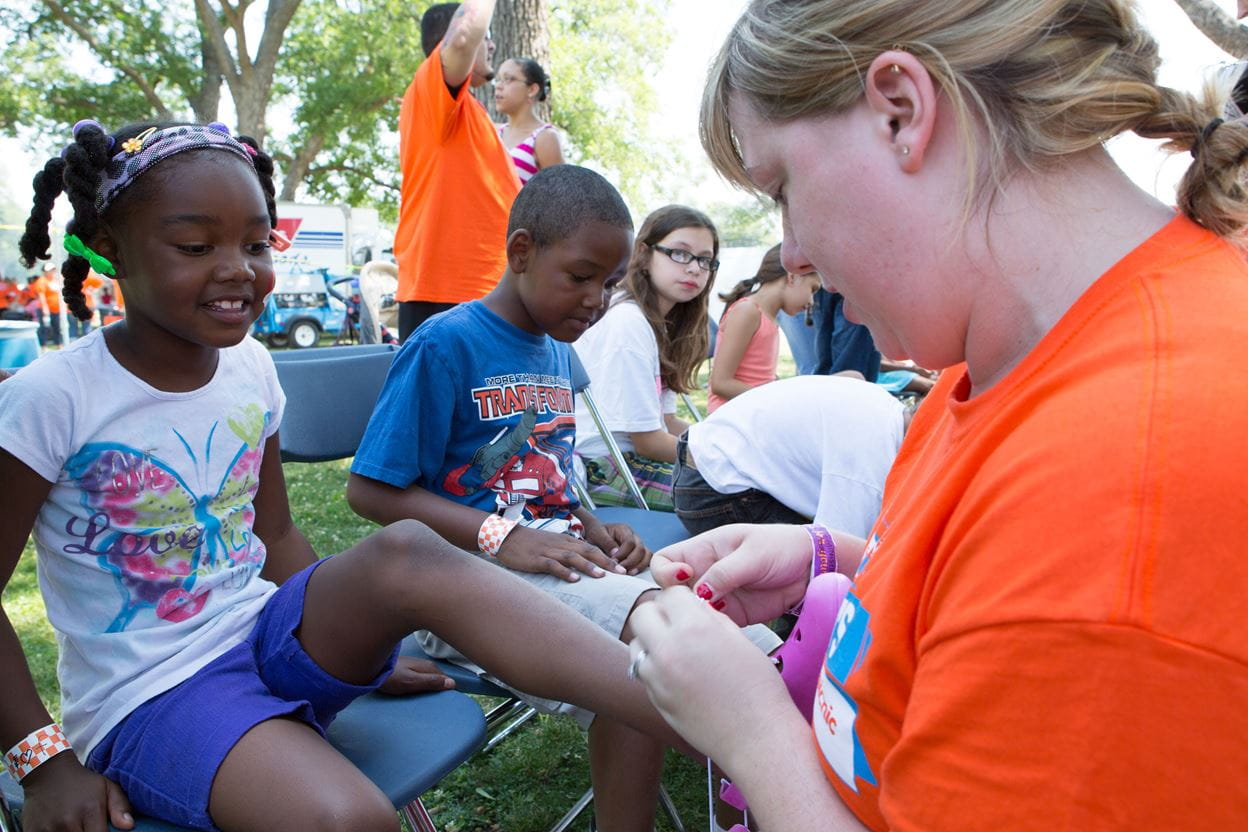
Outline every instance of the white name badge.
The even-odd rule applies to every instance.
[[[822,755],[829,766],[851,790],[858,792],[857,780],[861,779],[874,785],[876,781],[855,730],[857,706],[842,688],[845,680],[860,664],[870,645],[869,614],[851,592],[842,605],[821,673],[812,719],[816,739]]]

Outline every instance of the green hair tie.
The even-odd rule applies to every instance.
[[[67,253],[86,259],[92,268],[98,273],[111,276],[115,274],[115,268],[109,260],[96,252],[84,243],[80,238],[73,234],[66,234],[63,243]]]

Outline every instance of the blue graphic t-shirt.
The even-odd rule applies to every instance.
[[[99,330],[55,353],[48,354],[0,385],[0,445],[53,485],[33,527],[40,587],[58,642],[64,729],[81,756],[138,705],[184,680],[244,638],[275,585],[259,577],[267,550],[251,529],[265,440],[276,431],[285,402],[268,352],[252,338],[220,352],[216,374],[204,387],[183,393],[155,389],[125,370],[110,354]]]
[[[396,357],[352,466],[352,472],[404,489],[416,485],[456,502],[527,522],[568,518],[577,505],[572,488],[572,457],[575,435],[574,408],[570,377],[569,347],[547,336],[532,335],[503,320],[477,300],[431,318],[409,338]]]

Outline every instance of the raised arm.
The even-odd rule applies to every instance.
[[[469,80],[478,54],[489,28],[497,0],[465,0],[456,11],[442,43],[441,56],[444,80],[449,88],[458,88]]]

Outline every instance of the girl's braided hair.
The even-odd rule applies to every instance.
[[[36,261],[50,259],[51,240],[49,234],[52,206],[63,191],[68,197],[74,213],[65,230],[90,244],[100,230],[102,218],[95,208],[97,192],[116,148],[153,127],[160,129],[186,125],[178,122],[148,122],[129,125],[110,135],[91,122],[76,126],[73,140],[60,155],[49,160],[33,179],[34,201],[19,246],[22,264],[27,268],[33,267]],[[91,314],[81,288],[91,265],[81,256],[69,255],[61,267],[64,283],[62,295],[70,312],[80,320],[90,320]],[[238,136],[236,140],[255,150],[253,161],[264,194],[271,224],[276,227],[276,205],[272,158],[260,150],[258,143],[249,136]],[[123,194],[103,211],[114,222],[126,208],[128,194]]]

